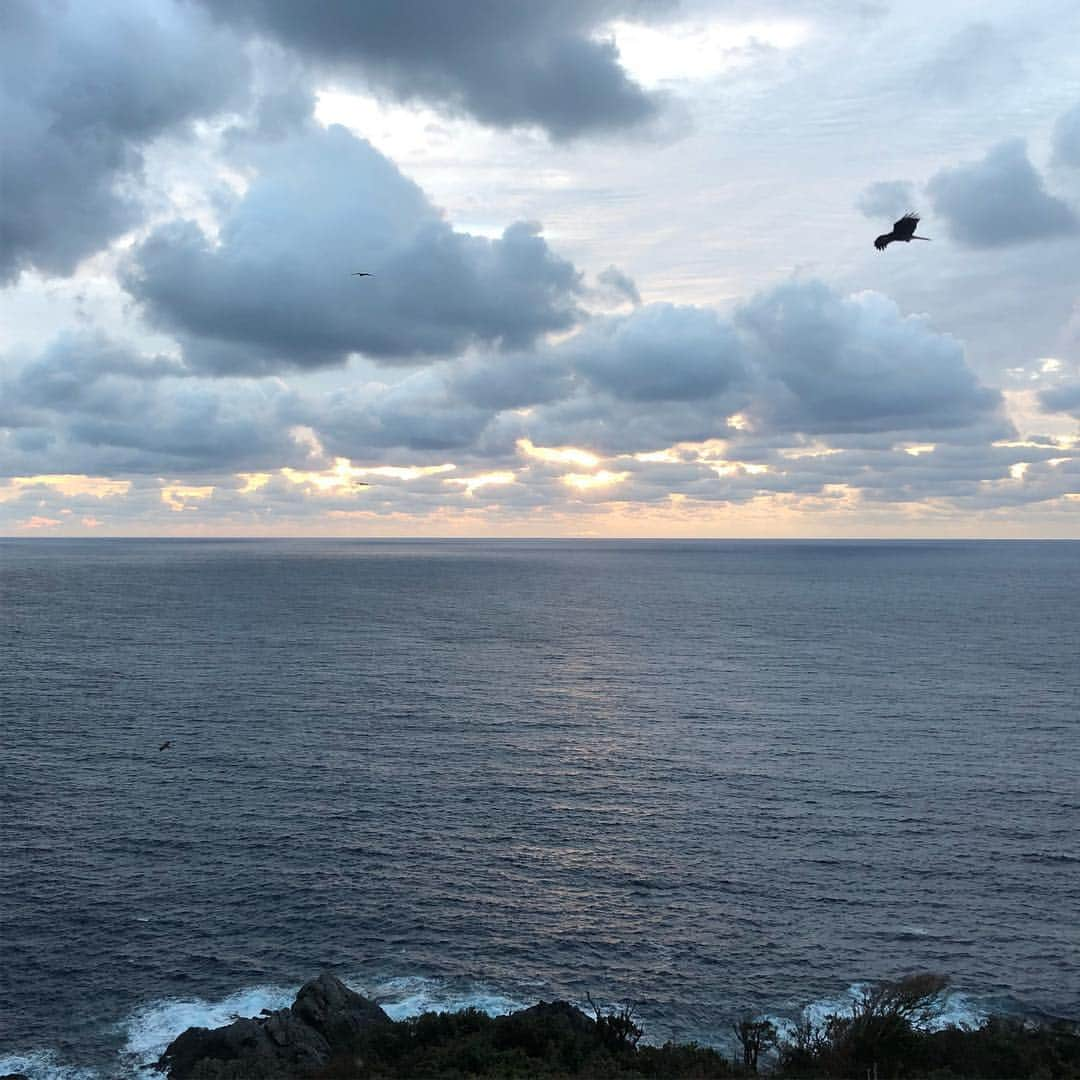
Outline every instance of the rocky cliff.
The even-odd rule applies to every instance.
[[[332,974],[324,973],[302,987],[292,1005],[257,1018],[244,1018],[218,1029],[189,1028],[168,1046],[156,1065],[172,1080],[183,1080],[201,1075],[214,1075],[216,1065],[232,1064],[229,1074],[260,1076],[299,1076],[319,1069],[337,1054],[347,1052],[361,1035],[377,1025],[388,1025],[391,1021],[378,1005],[353,991]]]

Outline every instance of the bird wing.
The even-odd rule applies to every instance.
[[[875,239],[874,244],[875,248],[880,251],[885,249],[889,243],[896,239],[894,232],[880,235]]]
[[[914,234],[920,219],[918,215],[910,212],[901,217],[894,225],[893,231],[899,239],[908,239]]]

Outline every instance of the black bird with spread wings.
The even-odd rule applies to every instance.
[[[375,276],[371,273],[365,272],[355,272],[350,275],[353,276]]]
[[[878,236],[874,242],[874,247],[880,251],[884,249],[893,241],[909,242],[913,239],[930,240],[929,238],[914,235],[920,219],[919,215],[909,211],[896,221],[891,232]]]

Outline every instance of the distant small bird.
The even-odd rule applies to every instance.
[[[920,216],[912,212],[908,212],[896,221],[891,232],[877,237],[874,242],[875,249],[883,250],[893,241],[909,242],[913,239],[928,240],[932,239],[913,235],[920,220]]]
[[[159,752],[165,750],[171,746],[171,740],[165,740],[159,748]]]
[[[374,276],[372,273],[364,272],[354,272],[349,276]]]

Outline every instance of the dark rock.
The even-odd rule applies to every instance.
[[[317,1068],[330,1060],[330,1047],[321,1035],[295,1018],[289,1009],[281,1009],[263,1019],[240,1019],[219,1029],[191,1028],[184,1032],[168,1046],[159,1062],[159,1067],[165,1067],[171,1080],[183,1080],[193,1074],[200,1063],[208,1059],[219,1062],[239,1062],[256,1067],[268,1074],[281,1071],[297,1071]]]
[[[565,1001],[541,1002],[534,1006],[497,1018],[494,1039],[495,1045],[502,1049],[516,1049],[536,1058],[545,1059],[551,1056],[555,1047],[560,1047],[568,1056],[581,1058],[600,1044],[600,1033],[596,1022],[581,1010]]]
[[[255,1075],[300,1075],[324,1066],[334,1054],[346,1051],[364,1030],[374,1025],[391,1023],[389,1019],[377,1005],[351,990],[332,975],[325,973],[301,988],[293,1005],[256,1018],[240,1019],[219,1029],[189,1028],[169,1044],[158,1062],[158,1068],[167,1071],[170,1080],[187,1080],[206,1062],[235,1063]]]
[[[334,1049],[344,1048],[355,1041],[360,1034],[373,1026],[389,1024],[391,1020],[378,1005],[350,989],[328,972],[302,986],[291,1008],[292,1012],[303,1022],[321,1034]]]
[[[26,1074],[20,1073],[11,1073],[0,1076],[0,1080],[31,1080]]]
[[[567,1031],[588,1036],[595,1035],[597,1028],[596,1021],[579,1008],[563,1000],[548,1002],[542,1001],[528,1008],[511,1013],[508,1018],[512,1018],[519,1023],[539,1026],[549,1030]]]

